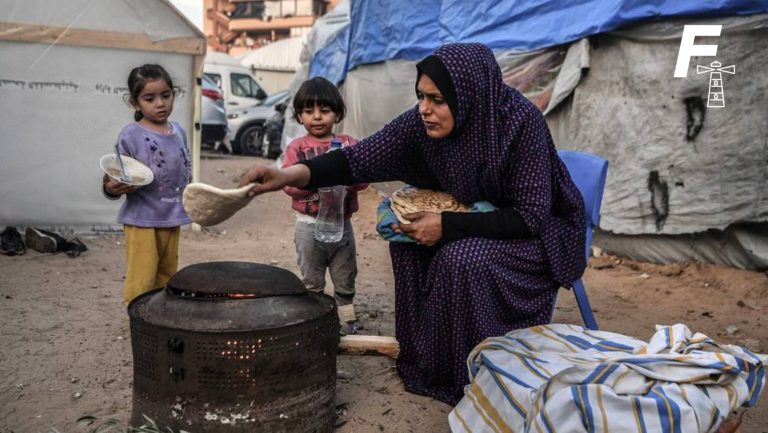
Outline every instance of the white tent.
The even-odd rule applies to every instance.
[[[98,161],[101,156],[113,152],[117,135],[123,126],[132,121],[132,109],[124,102],[128,74],[133,67],[146,63],[160,63],[167,69],[180,89],[172,117],[188,131],[196,179],[199,168],[199,136],[195,124],[200,89],[194,84],[201,71],[206,38],[166,0],[64,0],[53,2],[42,0],[0,0],[0,149],[0,226],[37,226],[68,234],[115,230],[117,209],[120,203],[104,199],[101,192],[101,172]]]
[[[270,94],[288,89],[295,72],[301,67],[300,57],[303,47],[307,40],[307,36],[298,36],[277,41],[263,47],[245,53],[239,57],[241,64],[251,69],[259,83]]]

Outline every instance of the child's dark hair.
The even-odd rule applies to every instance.
[[[127,81],[129,92],[129,96],[131,104],[138,104],[138,99],[140,94],[143,89],[146,82],[152,79],[161,79],[165,81],[175,94],[177,89],[174,86],[172,78],[166,70],[159,64],[145,64],[141,66],[133,68],[130,73]],[[135,110],[134,114],[134,118],[137,122],[142,119],[143,115],[140,110]]]
[[[329,107],[337,116],[336,123],[340,122],[345,117],[346,109],[343,99],[338,89],[333,83],[322,77],[316,77],[303,82],[293,99],[293,116],[296,121],[300,123],[300,114],[303,109],[308,108],[313,108],[315,105]]]

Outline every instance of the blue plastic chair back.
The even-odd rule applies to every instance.
[[[565,150],[559,150],[558,155],[566,166],[573,181],[581,193],[584,201],[587,224],[585,255],[588,262],[590,254],[590,248],[594,230],[599,224],[601,204],[607,175],[608,161],[598,156],[582,152]],[[586,327],[590,329],[598,329],[593,313],[590,306],[582,280],[580,279],[573,283],[573,288]]]
[[[585,255],[588,259],[593,230],[598,226],[600,218],[600,210],[607,174],[608,162],[604,159],[595,155],[576,151],[562,150],[557,153],[566,166],[573,181],[581,193],[584,201],[587,221],[587,238]]]

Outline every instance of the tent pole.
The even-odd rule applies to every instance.
[[[204,52],[203,55],[198,55],[194,56],[194,64],[192,81],[194,84],[194,105],[192,123],[193,126],[192,131],[192,182],[200,182],[201,138],[201,99],[202,95],[201,90],[201,80],[204,58]],[[201,230],[201,225],[192,222],[191,229],[196,232]]]

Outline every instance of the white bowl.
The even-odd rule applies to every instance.
[[[101,157],[100,162],[101,169],[111,178],[123,183],[133,186],[144,186],[150,184],[154,179],[154,175],[150,168],[133,158],[123,155],[119,156],[123,163],[125,174],[131,179],[127,180],[121,180],[121,171],[119,162],[114,154],[108,154]]]

